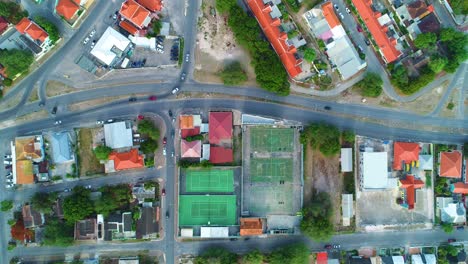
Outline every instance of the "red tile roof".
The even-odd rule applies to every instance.
[[[317,253],[316,264],[327,264],[328,262],[328,256],[327,252],[319,252]]]
[[[22,34],[26,34],[30,36],[33,40],[39,40],[41,43],[45,41],[48,37],[48,33],[32,21],[25,17],[16,25],[16,29]]]
[[[200,158],[201,156],[201,147],[202,145],[200,140],[189,142],[185,140],[182,140],[181,143],[181,157],[184,158]]]
[[[413,161],[418,161],[419,159],[419,154],[420,148],[418,144],[416,143],[399,142],[395,142],[394,145],[394,153],[393,168],[396,170],[402,170],[402,163],[409,164]]]
[[[124,20],[119,23],[119,26],[125,30],[132,35],[136,35],[139,31],[134,25],[126,20]]]
[[[144,161],[143,156],[139,155],[138,156],[138,151],[137,149],[133,149],[127,152],[119,152],[121,153],[114,152],[109,155],[109,160],[113,160],[114,162],[114,166],[115,170],[122,170],[129,169],[140,168],[144,167]]]
[[[373,0],[352,0],[352,1],[373,37],[388,64],[396,60],[402,53],[395,48],[396,40],[388,38],[386,34],[388,28],[380,25],[377,19],[382,15],[378,12],[373,12],[371,5]]]
[[[210,162],[214,164],[218,164],[227,163],[233,162],[233,150],[229,148],[217,147],[211,146],[210,149]]]
[[[259,218],[240,218],[240,234],[241,236],[262,235],[263,233],[263,227],[262,220]]]
[[[0,34],[2,34],[8,27],[9,23],[4,17],[0,16]]]
[[[192,129],[181,129],[181,137],[184,138],[189,137],[187,136],[192,136],[199,135],[200,133],[200,127],[195,127]]]
[[[278,55],[289,75],[293,78],[302,72],[300,65],[303,61],[300,59],[296,59],[295,54],[297,50],[293,45],[289,46],[286,42],[287,38],[287,34],[280,31],[279,27],[281,23],[278,18],[272,19],[269,13],[272,11],[271,7],[269,5],[265,5],[262,0],[247,0],[248,5],[254,14],[263,31],[271,44]]]
[[[411,175],[407,175],[405,179],[400,180],[401,185],[400,187],[404,189],[406,189],[406,201],[408,205],[408,209],[412,209],[414,208],[415,200],[415,190],[423,187],[424,186],[424,182],[423,181],[419,179],[415,179],[415,177]]]
[[[56,11],[59,15],[64,17],[67,20],[71,20],[77,13],[79,9],[79,7],[74,1],[70,0],[59,0],[56,7]]]
[[[227,140],[231,140],[232,136],[232,112],[210,112],[209,117],[209,140],[210,144],[219,145],[222,141]]]
[[[183,115],[179,116],[179,125],[180,129],[190,129],[194,127],[194,124],[193,115]]]
[[[460,182],[455,182],[457,183],[452,184],[452,193],[461,194],[468,194],[468,184]]]
[[[442,152],[440,153],[440,157],[439,176],[445,177],[456,178],[461,178],[462,158],[462,154],[458,151],[453,151],[451,152]]]
[[[161,11],[162,9],[162,1],[160,0],[138,0],[139,3],[143,6],[149,10],[153,12],[157,11]]]
[[[141,29],[144,25],[143,24],[145,20],[149,17],[150,13],[148,10],[133,0],[126,0],[122,5],[120,10],[120,14],[125,18],[131,22],[136,26]]]
[[[334,6],[333,8],[332,2],[328,2],[322,5],[323,15],[331,28],[333,28],[340,25],[339,19],[337,17],[334,11]]]
[[[430,11],[430,10],[424,1],[418,0],[407,5],[407,8],[408,12],[413,19],[417,18],[419,17],[420,18],[424,16],[422,15],[427,15]]]

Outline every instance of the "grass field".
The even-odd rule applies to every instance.
[[[81,176],[102,173],[104,172],[104,167],[96,158],[93,152],[92,140],[92,129],[88,128],[83,128],[79,130],[78,138],[79,144],[79,160],[80,172]]]
[[[207,193],[220,192],[234,192],[234,175],[233,170],[224,170],[210,169],[208,170],[187,170],[186,175],[186,192],[203,192]]]
[[[209,225],[236,225],[236,195],[181,195],[179,198],[179,226]]]
[[[270,128],[256,127],[250,129],[250,140],[252,151],[265,152],[292,152],[294,149],[294,129],[288,128]]]
[[[250,161],[250,174],[252,182],[278,182],[280,181],[291,182],[293,178],[293,160],[290,158],[252,158]]]

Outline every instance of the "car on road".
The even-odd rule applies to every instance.
[[[186,74],[184,73],[182,73],[181,78],[182,81],[186,79],[185,78]]]
[[[341,248],[341,245],[339,244],[335,244],[334,243],[333,248],[337,249]]]
[[[167,137],[164,137],[163,139],[163,143],[164,145],[167,144]]]
[[[8,155],[4,155],[4,159],[11,159],[12,157],[13,156],[6,154]]]
[[[166,152],[166,148],[164,146],[163,150],[163,154],[165,157],[167,153]]]
[[[333,5],[336,10],[340,10],[339,9],[338,5],[335,4]]]
[[[457,230],[462,231],[464,230],[464,226],[457,226]]]
[[[157,99],[158,98],[154,95],[150,96],[148,99],[151,101],[156,101]]]
[[[331,107],[329,106],[325,106],[324,109],[327,110],[331,110]]]
[[[7,188],[11,188],[15,185],[11,184],[6,184],[5,187]]]
[[[133,97],[129,98],[130,103],[131,102],[133,102],[137,101],[137,98],[136,97]]]
[[[60,120],[58,120],[54,122],[55,125],[59,125],[63,122]]]
[[[55,115],[57,112],[57,106],[54,106],[51,112],[51,114]]]
[[[164,187],[161,191],[161,195],[164,196],[166,195],[166,192]]]
[[[7,165],[12,165],[12,161],[4,160],[4,164]]]
[[[340,19],[344,19],[344,16],[340,11],[339,16],[342,18]]]
[[[93,187],[91,185],[87,185],[86,187],[85,185],[85,189],[91,189]]]
[[[172,94],[176,94],[179,90],[179,89],[180,88],[176,87],[172,90]]]
[[[142,115],[138,115],[137,118],[139,120],[143,120],[144,118],[144,116]]]
[[[6,165],[5,168],[7,170],[11,169],[12,167],[12,165]]]
[[[173,138],[175,134],[175,130],[173,128],[171,131],[171,135]]]
[[[346,9],[345,9],[348,14],[352,13],[351,12],[350,9],[346,7]]]
[[[100,125],[104,124],[104,121],[100,120],[97,120],[96,123],[98,125]]]
[[[84,46],[85,45],[90,41],[90,38],[88,37],[86,37],[83,42]]]
[[[169,211],[166,211],[166,219],[169,219]]]
[[[365,42],[367,46],[370,46],[370,41],[367,39],[365,39]]]
[[[456,242],[456,239],[450,238],[452,239],[448,239],[448,243],[451,243]]]
[[[363,54],[364,50],[359,44],[358,48],[360,51],[361,52],[362,52]]]
[[[168,110],[168,114],[171,118],[173,115],[173,114],[171,110]]]
[[[324,249],[331,249],[334,247],[332,245],[328,244],[324,246]]]
[[[174,116],[172,119],[172,123],[175,123],[176,119]]]
[[[188,52],[185,57],[185,61],[188,62],[189,62],[190,56],[190,55]]]
[[[67,188],[62,191],[64,192],[70,192],[72,190],[69,188]]]
[[[358,31],[359,32],[363,32],[363,31],[362,27],[358,24],[356,27],[356,28]]]
[[[171,157],[174,157],[174,151],[171,152]]]
[[[113,119],[109,119],[108,118],[107,123],[111,123],[115,121]]]
[[[116,20],[117,18],[117,14],[113,14],[112,17],[112,19]]]
[[[239,239],[235,238],[230,238],[230,241],[237,241]]]
[[[90,33],[89,36],[91,38],[95,35],[96,31],[94,28]]]
[[[46,104],[44,102],[40,102],[39,105],[39,107],[42,107]]]
[[[96,43],[96,42],[94,39],[91,43],[91,44],[90,48],[93,49]]]

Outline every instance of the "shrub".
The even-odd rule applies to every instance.
[[[106,160],[108,159],[110,154],[112,151],[113,150],[109,147],[102,145],[98,146],[93,150],[93,151],[95,155],[98,160]]]
[[[13,81],[9,78],[5,78],[3,81],[3,85],[7,86],[8,87],[12,85]]]
[[[356,87],[359,89],[362,96],[371,97],[378,97],[382,93],[382,89],[383,81],[379,75],[375,73],[369,72],[371,73],[367,73],[363,80],[362,80],[357,83],[356,82]]]
[[[235,85],[240,84],[246,81],[247,80],[247,76],[245,72],[243,70],[240,63],[236,61],[224,67],[223,71],[220,74],[221,79],[222,79],[224,84],[227,85]]]

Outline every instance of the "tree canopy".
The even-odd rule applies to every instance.
[[[44,17],[40,16],[36,16],[35,18],[34,16],[34,21],[48,33],[51,44],[53,44],[60,39],[60,35],[57,26],[50,21]]]
[[[445,28],[441,30],[439,37],[441,41],[446,48],[447,52],[447,58],[448,60],[445,66],[444,70],[448,72],[455,72],[462,62],[468,59],[468,53],[467,49],[468,45],[468,36],[463,33],[456,30],[452,28]]]
[[[414,41],[414,45],[418,48],[421,49],[425,49],[435,45],[435,44],[437,40],[437,36],[435,33],[429,32],[427,33],[422,33],[418,35]]]
[[[326,241],[330,239],[333,234],[334,230],[333,224],[331,220],[332,212],[332,206],[330,198],[328,193],[322,192],[314,193],[311,201],[308,206],[303,208],[303,219],[301,220],[300,227],[303,233],[310,237],[312,239],[316,241]]]
[[[301,135],[301,142],[305,143],[309,142],[313,148],[317,149],[325,156],[331,156],[335,155],[339,152],[341,148],[340,143],[340,131],[335,127],[331,125],[323,123],[316,123],[305,127],[303,132]]]
[[[1,211],[5,212],[11,210],[13,207],[13,201],[11,200],[3,200],[1,203]]]
[[[356,135],[355,134],[353,131],[347,130],[343,130],[341,134],[342,140],[349,143],[354,144]]]
[[[141,120],[138,124],[138,130],[139,132],[147,135],[152,139],[156,141],[159,139],[160,133],[158,128],[156,128],[154,124],[149,120],[144,119],[146,120]]]
[[[237,5],[236,1],[228,0],[216,0],[216,9],[221,13],[225,13],[229,11],[233,6]]]
[[[0,62],[6,69],[6,73],[11,79],[17,75],[27,71],[34,60],[34,56],[30,51],[14,49],[8,50],[0,50]]]
[[[106,160],[108,159],[110,154],[112,151],[112,149],[111,148],[104,145],[99,145],[101,146],[97,146],[93,151],[95,155],[98,160]]]
[[[58,197],[56,193],[55,193],[36,192],[33,196],[32,195],[31,202],[36,210],[40,212],[45,213],[47,214],[52,212],[52,207]]]
[[[309,63],[314,61],[316,57],[316,54],[314,49],[310,48],[306,48],[304,52],[304,59],[309,62]]]
[[[65,220],[70,223],[74,224],[76,221],[84,219],[90,215],[94,212],[94,208],[93,203],[90,198],[90,191],[81,186],[78,186],[73,189],[73,193],[69,196],[65,198],[63,205],[63,211]]]
[[[447,58],[439,55],[436,55],[432,56],[428,64],[428,66],[434,73],[438,73],[442,71],[448,62]]]
[[[20,5],[14,2],[0,2],[0,16],[2,16],[6,18],[9,22],[13,24],[17,24],[21,19],[28,16],[28,12],[26,10],[22,10]]]
[[[132,198],[130,187],[126,184],[121,184],[113,186],[105,186],[100,189],[102,193],[101,197],[97,200],[96,200],[94,204],[96,213],[103,214],[105,218],[112,212],[117,210],[121,208],[127,208]]]
[[[140,150],[144,153],[148,155],[149,154],[153,154],[156,150],[158,147],[158,145],[156,141],[150,138],[140,144]]]
[[[242,257],[242,263],[249,264],[262,264],[264,261],[264,257],[262,253],[257,249],[254,250],[248,253]]]
[[[450,5],[454,13],[458,15],[467,15],[468,13],[468,2],[465,0],[450,0]]]
[[[246,81],[247,80],[247,76],[246,74],[242,68],[240,62],[236,61],[224,67],[223,71],[219,74],[222,80],[225,85],[237,85],[242,83]]]
[[[297,244],[292,244],[275,250],[269,255],[268,259],[268,263],[273,264],[286,264],[284,263],[293,264],[301,264],[308,263],[310,253],[308,247],[303,243],[295,243]]]
[[[196,258],[194,263],[197,264],[210,264],[214,263],[227,264],[236,264],[238,258],[237,254],[231,252],[223,248],[220,248],[216,247],[214,248],[210,248],[201,255]]]
[[[375,73],[370,72],[365,75],[364,79],[355,84],[358,89],[359,89],[362,96],[371,97],[378,97],[382,93],[382,89],[383,81],[379,75]]]
[[[67,222],[63,222],[56,218],[48,218],[47,221],[47,225],[45,225],[43,241],[45,246],[60,246],[64,247],[73,244],[74,238],[74,222],[72,223]]]

